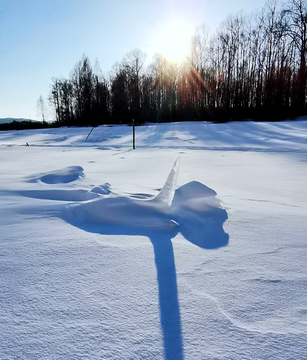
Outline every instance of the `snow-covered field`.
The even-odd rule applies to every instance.
[[[0,232],[0,359],[191,359],[258,359],[307,359],[307,189],[307,120],[273,123],[242,122],[216,125],[194,122],[148,125],[136,128],[136,150],[132,150],[131,126],[102,126],[95,128],[88,139],[89,128],[70,128],[0,132]]]

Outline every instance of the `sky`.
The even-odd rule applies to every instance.
[[[51,79],[61,77],[68,78],[71,71],[84,54],[89,57],[92,65],[98,60],[101,70],[107,75],[116,62],[121,62],[127,53],[136,48],[146,53],[149,63],[155,54],[163,51],[162,43],[169,33],[172,23],[187,24],[178,28],[172,36],[177,32],[183,33],[184,29],[192,35],[197,26],[206,24],[213,34],[227,16],[242,11],[248,15],[263,6],[266,0],[241,0],[124,0],[0,0],[0,118],[10,117],[15,118],[40,119],[37,110],[37,101],[41,94],[46,102],[50,91]]]

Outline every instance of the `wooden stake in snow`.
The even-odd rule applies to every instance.
[[[132,122],[133,128],[133,149],[135,149],[135,122],[133,118]]]
[[[86,140],[87,140],[93,130],[95,126],[94,126],[89,133],[86,138]]]

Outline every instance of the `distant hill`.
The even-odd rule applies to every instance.
[[[37,120],[34,120],[22,118],[0,118],[0,124],[9,123],[10,123],[14,121],[20,122],[24,121],[31,122],[37,122]]]
[[[49,123],[45,123],[35,120],[28,119],[22,118],[1,118],[0,121],[0,131],[13,130],[35,129],[49,127]]]

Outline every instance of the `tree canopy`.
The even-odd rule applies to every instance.
[[[128,124],[135,118],[136,123],[198,120],[221,121],[247,119],[275,120],[306,114],[306,102],[307,8],[305,0],[294,0],[282,6],[275,0],[271,0],[257,13],[249,15],[241,13],[228,16],[215,34],[211,35],[205,25],[197,28],[191,42],[191,49],[186,59],[180,63],[171,62],[161,54],[157,54],[150,64],[146,65],[146,54],[138,49],[132,50],[120,63],[115,65],[108,76],[103,76],[98,63],[93,68],[87,56],[83,55],[82,59],[77,63],[67,79],[53,77],[49,99],[54,111],[56,125],[93,125],[113,123]]]

